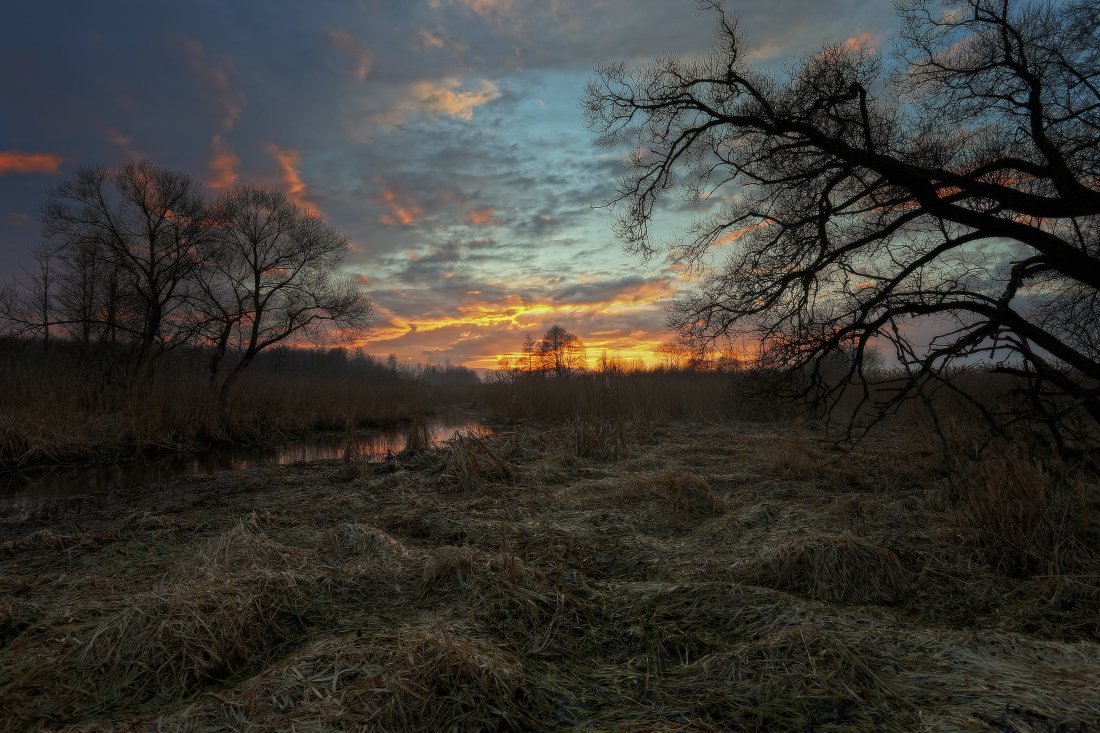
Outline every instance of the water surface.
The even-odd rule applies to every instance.
[[[240,470],[255,466],[291,464],[316,460],[342,459],[348,446],[347,434],[328,433],[278,444],[255,447],[228,447],[195,454],[129,461],[112,464],[71,467],[55,467],[0,474],[0,505],[25,507],[52,498],[64,498],[109,492],[114,489],[148,485],[176,478]],[[404,449],[406,429],[360,431],[355,436],[362,458],[369,460],[380,460]],[[470,414],[452,412],[428,423],[433,442],[440,443],[449,439],[457,432],[472,430],[484,433],[488,430]]]

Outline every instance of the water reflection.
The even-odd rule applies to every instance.
[[[285,465],[316,460],[343,458],[347,447],[347,436],[342,434],[324,434],[280,445],[221,449],[190,456],[176,456],[106,465],[75,467],[58,467],[0,475],[0,504],[18,507],[39,503],[42,499],[61,498],[105,492],[118,488],[147,485],[175,478],[239,470],[260,465]],[[378,460],[404,449],[405,430],[360,432],[356,437],[360,453],[366,460]],[[428,425],[432,439],[436,444],[450,439],[454,433],[472,430],[484,433],[489,431],[471,416],[453,413]]]

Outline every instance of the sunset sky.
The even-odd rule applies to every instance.
[[[197,175],[212,189],[248,182],[284,185],[294,200],[318,211],[352,239],[347,271],[359,278],[377,310],[376,324],[363,347],[372,354],[396,353],[405,362],[452,362],[492,368],[498,355],[518,350],[524,338],[558,322],[581,337],[591,358],[606,350],[626,357],[643,356],[670,336],[663,330],[664,308],[674,292],[691,284],[660,261],[644,263],[622,252],[612,233],[613,214],[598,206],[612,196],[627,151],[607,152],[593,145],[578,104],[599,60],[647,60],[661,54],[702,54],[712,45],[714,17],[699,13],[694,0],[374,0],[314,2],[149,1],[6,2],[0,51],[0,276],[18,277],[40,235],[36,215],[49,187],[79,163],[114,165],[136,156]],[[781,64],[830,40],[884,43],[895,20],[890,0],[754,0],[728,3],[739,16],[752,57],[761,63]],[[659,216],[660,231],[671,235],[704,210],[673,203]]]

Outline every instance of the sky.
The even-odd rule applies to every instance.
[[[623,252],[613,233],[614,212],[607,208],[628,152],[596,147],[578,105],[599,61],[644,62],[663,55],[701,55],[714,44],[714,19],[691,0],[285,0],[118,0],[38,2],[7,1],[0,40],[0,278],[20,277],[40,236],[37,215],[49,189],[80,163],[114,166],[137,157],[199,177],[213,195],[235,184],[283,185],[294,202],[316,211],[351,240],[345,270],[359,281],[375,308],[375,323],[360,345],[370,354],[396,354],[403,363],[453,363],[493,369],[499,356],[518,352],[526,335],[538,336],[556,322],[581,338],[591,360],[603,353],[652,360],[653,349],[670,338],[663,321],[671,296],[693,282],[659,258],[646,262]],[[883,47],[896,20],[890,0],[745,0],[727,3],[727,11],[738,16],[751,59],[779,68],[828,41],[856,39]],[[658,215],[656,232],[671,238],[704,211],[671,200]]]

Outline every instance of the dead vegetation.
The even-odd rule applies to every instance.
[[[256,469],[136,490],[99,502],[55,501],[19,516],[0,514],[0,730],[69,730],[517,730],[578,728],[594,730],[1088,730],[1100,727],[1100,569],[1088,552],[1093,524],[1040,511],[1069,486],[1073,507],[1097,494],[1089,475],[1023,459],[953,464],[952,471],[931,472],[916,434],[895,431],[840,455],[805,429],[658,421],[645,431],[624,420],[619,454],[581,451],[574,426],[521,425],[497,435],[462,434],[447,443],[359,467],[351,476],[341,462]],[[1059,538],[1027,563],[1005,562],[1003,537]]]
[[[511,482],[515,477],[515,467],[499,454],[488,438],[469,430],[466,434],[456,433],[446,446],[444,465],[444,474],[462,488],[469,489],[487,482]]]
[[[392,425],[429,408],[444,391],[409,380],[381,382],[349,378],[304,379],[293,373],[256,373],[242,378],[227,410],[220,407],[203,374],[166,370],[148,383],[129,387],[97,383],[72,365],[55,365],[37,371],[23,367],[17,358],[0,368],[0,469],[127,457],[158,451],[192,451],[202,446],[253,442],[281,435],[344,427],[349,420],[356,425]]]
[[[770,549],[771,553],[750,576],[755,582],[819,600],[842,603],[890,603],[896,601],[907,575],[896,556],[888,549],[859,538],[847,531],[836,534],[820,534],[796,538]]]
[[[1095,564],[1097,548],[1082,541],[1090,521],[1088,490],[1081,480],[1071,475],[1061,465],[1044,466],[1035,458],[1023,454],[1019,448],[1011,447],[974,460],[954,458],[951,468],[952,474],[951,487],[955,513],[960,524],[996,565],[1007,572],[1057,574],[1079,571],[1081,565]]]

